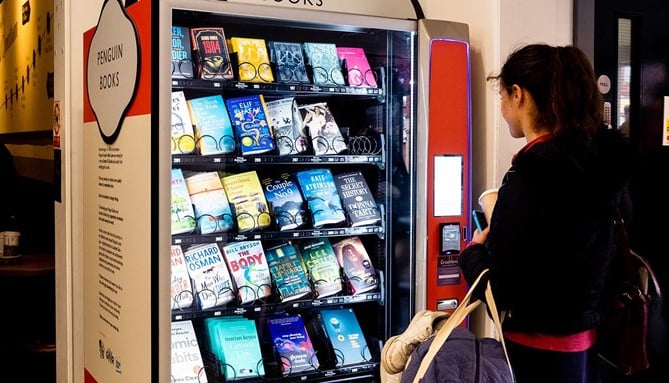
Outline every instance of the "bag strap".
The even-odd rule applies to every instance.
[[[414,378],[413,382],[418,383],[424,376],[430,364],[439,350],[445,342],[452,331],[464,321],[481,303],[479,299],[470,304],[472,294],[484,275],[489,271],[485,269],[470,287],[467,293],[460,304],[437,332],[426,354],[422,360],[419,368]],[[506,347],[502,334],[501,323],[492,294],[489,281],[486,287],[486,298],[490,306],[490,309],[498,336],[503,348],[509,369],[512,372],[511,366]]]
[[[655,292],[658,298],[661,298],[662,294],[661,289],[656,276],[650,265],[646,259],[634,251],[629,248],[629,253],[641,263],[648,273],[648,275],[651,280],[655,290]]]

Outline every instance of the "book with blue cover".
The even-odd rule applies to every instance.
[[[304,198],[306,199],[312,218],[313,227],[319,227],[330,224],[337,224],[345,221],[346,219],[342,205],[332,173],[328,168],[315,168],[296,172],[297,179]]]
[[[336,364],[337,367],[347,366],[371,361],[371,354],[367,344],[366,340],[356,316],[352,308],[338,308],[336,309],[323,309],[319,311],[318,317],[326,333],[325,335],[328,339],[333,349],[337,359]]]
[[[229,243],[223,246],[223,251],[227,264],[234,279],[238,294],[238,302],[243,304],[262,299],[271,295],[271,277],[267,261],[261,241],[255,240]]]
[[[234,227],[232,212],[229,201],[220,178],[217,172],[196,172],[189,175],[185,178],[186,184],[194,210],[195,219],[200,230],[200,234],[208,234],[227,231]]]
[[[197,300],[201,309],[205,309],[223,305],[235,300],[235,291],[231,277],[220,249],[216,243],[211,243],[192,246],[184,251],[184,258],[195,289]]]
[[[270,58],[276,67],[277,81],[284,83],[309,83],[310,81],[307,72],[302,46],[301,43],[280,41],[269,41],[267,43],[270,53]]]
[[[312,68],[313,76],[313,83],[316,85],[345,85],[345,81],[341,69],[339,58],[335,44],[331,43],[327,43],[303,42],[304,51],[308,61]]]
[[[241,316],[233,316],[222,318],[205,318],[204,323],[209,351],[215,356],[217,364],[220,368],[218,372],[224,376],[226,381],[255,377],[263,377],[265,373],[259,338],[255,321]]]
[[[302,318],[299,314],[295,314],[281,312],[270,315],[266,320],[267,328],[273,345],[281,360],[282,371],[283,375],[290,375],[318,369],[319,363],[314,348]]]
[[[266,256],[271,275],[278,292],[281,302],[286,302],[309,296],[312,292],[311,284],[308,277],[305,265],[295,246],[291,242],[286,242],[273,247],[266,251]]]
[[[342,290],[342,281],[340,267],[330,241],[327,237],[323,237],[302,241],[299,245],[299,251],[308,272],[318,298],[322,298],[340,293]]]
[[[237,140],[239,144],[242,155],[247,155],[264,153],[275,149],[275,144],[272,127],[268,115],[267,107],[264,98],[262,94],[254,94],[252,95],[225,99],[230,118],[235,130]]]
[[[275,223],[280,231],[295,229],[304,226],[308,219],[305,200],[302,195],[294,175],[288,172],[284,172],[279,174],[262,176],[261,183]]]
[[[190,108],[192,121],[196,129],[196,144],[201,155],[209,155],[231,153],[235,150],[235,139],[233,127],[224,101],[221,95],[212,95],[203,97],[193,98],[187,101]]]
[[[183,26],[178,26],[172,25],[172,46],[171,51],[172,73],[172,78],[192,79],[194,75],[191,44],[190,28]]]

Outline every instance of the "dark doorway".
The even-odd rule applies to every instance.
[[[611,114],[610,123],[612,128],[629,129],[629,137],[634,153],[632,177],[629,187],[632,204],[632,212],[629,221],[633,249],[649,259],[660,281],[660,285],[664,291],[669,283],[668,278],[669,246],[667,240],[669,233],[669,191],[666,180],[669,175],[669,120],[665,111],[669,102],[669,39],[667,23],[669,16],[669,3],[665,0],[574,0],[575,43],[591,55],[597,76],[606,75],[610,80],[610,91],[604,95],[606,111],[609,107]],[[667,335],[667,299],[652,311],[655,316],[650,336],[652,369],[638,378],[617,381],[644,382],[669,382],[669,339]]]

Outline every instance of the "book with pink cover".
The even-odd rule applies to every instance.
[[[374,72],[372,71],[366,55],[364,49],[355,47],[341,47],[337,46],[337,53],[339,58],[344,64],[344,70],[347,74],[348,80],[348,84],[352,86],[371,87],[376,88],[377,84]]]

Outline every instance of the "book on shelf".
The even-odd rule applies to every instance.
[[[206,383],[208,382],[200,347],[194,328],[191,320],[184,321],[171,322],[171,382],[176,383]]]
[[[339,154],[348,148],[346,142],[338,125],[326,101],[312,104],[299,105],[298,109],[300,110],[303,122],[309,134],[315,155]]]
[[[229,53],[224,28],[220,27],[201,27],[190,29],[191,43],[194,53],[199,78],[207,80],[230,80],[234,77]]]
[[[301,43],[280,41],[268,41],[267,43],[270,54],[270,58],[276,67],[276,71],[277,81],[285,83],[311,83],[307,73],[305,60]]]
[[[361,240],[358,236],[353,236],[342,239],[332,244],[334,250],[339,264],[342,268],[343,273],[350,292],[354,295],[370,291],[376,289],[378,285],[378,278],[368,253]]]
[[[227,231],[234,227],[232,212],[231,208],[220,178],[217,172],[213,171],[211,172],[196,172],[189,175],[185,178],[186,184],[194,210],[195,218],[201,234],[208,234]]]
[[[188,104],[191,112],[191,119],[196,129],[196,143],[201,155],[210,155],[232,153],[235,149],[235,142],[234,131],[223,99],[221,95],[211,95],[188,100]]]
[[[316,238],[318,239],[305,240],[299,244],[299,250],[318,298],[322,298],[340,293],[342,290],[342,281],[339,264],[337,260],[336,255],[328,237]]]
[[[266,322],[268,332],[274,348],[281,359],[282,371],[283,375],[290,375],[318,369],[319,363],[312,343],[302,318],[300,314],[294,313],[278,312],[267,317]]]
[[[304,226],[307,221],[307,214],[305,201],[301,193],[295,177],[292,173],[286,172],[278,174],[267,174],[262,176],[261,183],[273,217],[276,224],[280,231],[295,229]]]
[[[277,289],[281,302],[286,302],[302,298],[309,296],[312,292],[311,284],[303,261],[295,246],[291,242],[286,242],[270,248],[266,252],[266,256],[271,276]]]
[[[325,333],[323,334],[334,351],[336,358],[336,366],[339,367],[369,362],[371,359],[371,354],[366,341],[365,336],[358,321],[355,313],[352,308],[337,308],[333,309],[322,309],[317,313],[317,317]]]
[[[215,358],[215,365],[219,366],[219,373],[225,377],[225,381],[229,381],[255,377],[263,377],[265,374],[259,338],[255,321],[241,316],[233,316],[221,318],[204,318],[204,325],[208,350]]]
[[[306,152],[308,148],[308,138],[302,118],[301,114],[298,108],[297,103],[293,97],[287,97],[266,102],[267,108],[274,134],[276,145],[278,149],[279,155],[287,155],[298,154]]]
[[[183,26],[176,26],[172,25],[172,36],[171,59],[172,69],[171,77],[179,79],[194,79],[194,69],[192,57],[191,39],[190,28]]]
[[[343,206],[349,218],[352,227],[376,224],[381,221],[381,216],[379,208],[363,175],[360,171],[352,171],[334,175],[334,178],[338,193],[342,201]]]
[[[171,310],[177,310],[189,308],[194,304],[194,296],[191,281],[183,251],[180,245],[171,245]]]
[[[234,208],[238,228],[239,232],[244,232],[259,229],[267,228],[271,223],[271,217],[266,199],[256,171],[248,171],[242,173],[226,175],[222,179],[222,183],[230,202]]]
[[[192,153],[195,149],[195,134],[192,121],[190,115],[189,107],[183,91],[175,91],[171,93],[171,135],[172,145],[171,154],[185,154]]]
[[[312,218],[313,227],[320,227],[324,225],[344,222],[346,219],[342,205],[332,173],[328,168],[314,168],[297,172],[296,176],[303,196],[307,202]]]
[[[192,202],[182,170],[179,168],[172,168],[171,173],[171,233],[172,235],[192,232],[196,227],[196,220]]]
[[[252,302],[267,297],[271,295],[271,278],[269,269],[263,247],[261,241],[245,241],[229,243],[223,246],[223,252],[229,268],[235,281],[238,294],[238,301],[242,304]]]
[[[303,45],[305,54],[308,62],[312,69],[314,85],[345,85],[338,54],[337,53],[336,45],[332,43],[327,43],[305,42]]]
[[[242,155],[248,155],[264,153],[275,149],[275,145],[272,127],[264,98],[262,94],[251,95],[226,99],[226,105],[233,125],[235,129],[236,137],[239,144]]]
[[[375,75],[371,68],[366,55],[364,49],[357,47],[345,47],[337,46],[336,50],[339,58],[344,63],[343,67],[344,71],[347,75],[347,82],[349,86],[369,87],[376,88],[377,86]]]
[[[230,39],[230,44],[232,51],[237,53],[238,65],[238,75],[240,81],[251,82],[257,82],[266,83],[275,81],[270,64],[270,60],[265,40],[261,38],[253,38],[232,36]]]
[[[195,289],[197,300],[201,309],[206,309],[226,304],[234,300],[235,296],[234,286],[223,255],[216,243],[211,243],[192,246],[184,251],[184,258]]]

